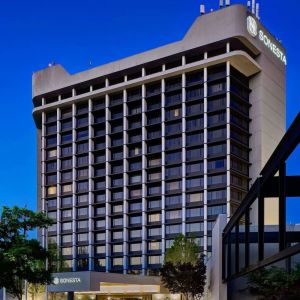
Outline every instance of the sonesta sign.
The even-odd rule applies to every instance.
[[[75,278],[60,278],[56,277],[53,279],[53,283],[54,285],[61,284],[66,284],[81,283],[81,279],[79,278],[73,277]]]
[[[275,43],[273,43],[269,36],[261,29],[258,30],[258,25],[256,21],[252,16],[248,16],[247,19],[247,29],[250,35],[255,38],[258,36],[259,40],[279,59],[287,66],[287,62],[285,54],[282,51]]]

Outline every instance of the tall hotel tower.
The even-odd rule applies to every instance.
[[[33,74],[33,91],[34,117],[37,129],[38,169],[38,208],[56,220],[56,224],[39,235],[45,246],[50,243],[54,244],[63,258],[62,269],[79,275],[83,271],[121,278],[133,278],[127,274],[156,275],[163,261],[164,254],[178,234],[182,233],[196,238],[202,250],[209,256],[214,248],[211,237],[212,228],[218,214],[227,214],[228,219],[238,206],[251,184],[285,132],[285,78],[286,60],[284,48],[268,31],[254,14],[242,5],[233,5],[198,17],[181,41],[71,75],[60,65],[52,65]]]

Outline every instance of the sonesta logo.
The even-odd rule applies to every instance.
[[[81,283],[81,279],[79,278],[58,278],[56,276],[53,280],[53,284],[55,285],[60,284],[68,284],[77,283]]]
[[[250,35],[255,38],[258,35],[259,40],[278,58],[286,65],[287,65],[287,61],[285,55],[277,45],[273,43],[267,34],[261,29],[258,32],[258,25],[256,21],[252,16],[248,16],[247,19],[247,29]]]

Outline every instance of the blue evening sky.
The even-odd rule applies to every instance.
[[[86,70],[92,66],[96,66],[172,42],[180,40],[198,15],[200,3],[205,3],[207,10],[217,7],[219,0],[130,0],[126,1],[122,0],[50,0],[16,0],[12,1],[0,1],[0,99],[1,103],[0,116],[0,205],[13,205],[26,206],[32,209],[36,209],[36,134],[35,127],[31,114],[32,110],[31,93],[31,77],[33,72],[44,68],[52,61],[62,64],[70,73]],[[262,21],[270,31],[282,41],[287,50],[288,65],[287,70],[287,125],[289,125],[300,110],[299,79],[300,20],[299,15],[299,0],[289,0],[285,2],[277,0],[261,0],[261,13]],[[294,157],[292,167],[294,173],[297,166],[299,171],[300,160],[299,156]],[[298,214],[291,212],[288,221],[294,222]],[[239,0],[231,3],[246,3],[246,0]],[[299,209],[300,204],[294,203]]]

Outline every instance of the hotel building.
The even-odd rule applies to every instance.
[[[72,287],[72,282],[50,286],[48,291],[89,291],[95,282],[133,283],[132,274],[157,275],[167,249],[171,246],[174,239],[180,233],[196,238],[202,250],[209,257],[214,248],[211,236],[213,226],[218,214],[226,214],[228,219],[234,212],[285,132],[285,75],[286,61],[284,48],[249,10],[245,5],[233,5],[199,16],[183,38],[177,42],[82,72],[71,75],[60,65],[55,64],[33,74],[33,114],[37,129],[38,171],[38,208],[56,220],[56,224],[40,233],[40,238],[44,245],[55,245],[63,260],[59,270],[67,272],[57,276],[71,277],[90,275],[89,289]],[[142,285],[150,278],[154,282],[156,277],[139,276]],[[100,292],[106,290],[100,283]]]

